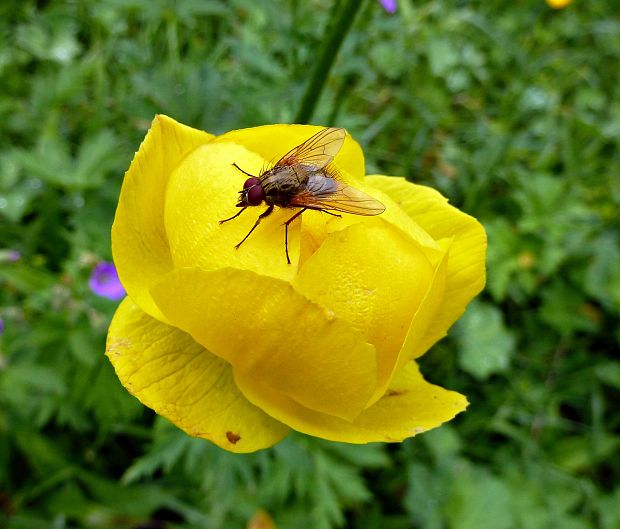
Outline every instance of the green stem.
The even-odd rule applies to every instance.
[[[364,0],[345,0],[339,10],[331,9],[336,12],[335,19],[331,23],[328,21],[326,36],[313,70],[294,123],[308,123],[312,117],[334,61],[342,43],[353,23],[355,17]],[[336,4],[340,4],[339,0],[335,0]]]

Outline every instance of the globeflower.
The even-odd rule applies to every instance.
[[[257,207],[223,225],[219,222],[232,216],[246,176],[239,168],[253,176],[323,128],[309,125],[273,125],[237,130],[216,136],[180,124],[165,116],[157,116],[126,173],[112,230],[112,250],[119,277],[127,292],[114,317],[108,333],[106,352],[122,384],[141,401],[191,435],[204,438],[232,452],[250,452],[274,445],[292,429],[320,438],[351,443],[398,442],[450,420],[468,405],[464,396],[424,381],[415,361],[443,336],[485,284],[485,230],[475,219],[453,207],[437,191],[393,177],[379,175],[365,176],[363,152],[348,133],[331,166],[339,179],[385,205],[385,212],[370,217],[343,213],[338,217],[309,209],[288,226],[289,265],[284,253],[284,224],[298,209],[276,208],[237,250],[238,243],[248,232],[263,209]]]
[[[551,8],[556,9],[561,9],[566,7],[573,2],[571,1],[573,0],[546,0],[546,2]]]

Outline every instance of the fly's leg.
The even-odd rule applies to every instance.
[[[319,211],[326,213],[332,216],[339,217],[337,218],[341,218],[343,217],[339,214],[333,213],[324,209],[323,209]]]
[[[244,207],[237,213],[233,216],[227,219],[221,220],[219,222],[220,225],[224,223],[234,219],[240,215],[244,210],[245,212],[246,207]]]
[[[227,219],[221,220],[219,222],[220,225],[224,223],[234,219],[240,215],[246,208],[245,206],[243,209],[242,209],[237,213],[233,216]],[[239,167],[236,163],[231,164],[241,172],[247,175],[247,176],[254,177],[254,175],[252,175]]]
[[[285,249],[287,261],[288,264],[292,264],[291,263],[288,251],[288,228],[289,224],[303,213],[308,208],[303,208],[297,212],[290,218],[284,223],[285,227]]]
[[[264,211],[258,218],[254,225],[244,238],[235,246],[235,249],[238,249],[241,245],[246,240],[259,224],[263,218],[267,217],[268,216],[272,213],[274,209],[274,205],[270,205],[267,210]]]

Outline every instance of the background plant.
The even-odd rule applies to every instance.
[[[454,204],[482,220],[489,233],[489,286],[447,338],[422,360],[423,373],[431,380],[470,396],[471,409],[449,425],[398,445],[347,446],[293,436],[269,451],[238,457],[186,436],[124,392],[103,354],[105,330],[116,304],[91,293],[86,282],[95,263],[110,258],[109,230],[123,174],[155,112],[214,133],[266,123],[294,121],[309,75],[335,13],[327,1],[108,0],[75,2],[0,2],[0,316],[5,324],[0,340],[0,526],[11,528],[86,527],[243,528],[259,507],[269,511],[280,527],[405,529],[612,528],[620,526],[619,390],[620,294],[620,81],[620,23],[612,2],[580,2],[556,12],[541,1],[401,1],[396,15],[388,15],[377,2],[364,2],[341,48],[312,119],[317,124],[345,126],[364,146],[369,172],[400,175],[439,188]]]

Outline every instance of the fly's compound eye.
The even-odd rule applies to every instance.
[[[257,180],[257,184],[249,188],[247,192],[247,201],[250,206],[257,206],[261,204],[265,197],[264,191],[262,187],[258,182],[258,178],[253,180]],[[251,178],[247,181],[252,180]]]
[[[255,177],[251,177],[246,180],[243,185],[243,189],[247,189],[252,187],[260,183],[260,182],[259,178]]]

